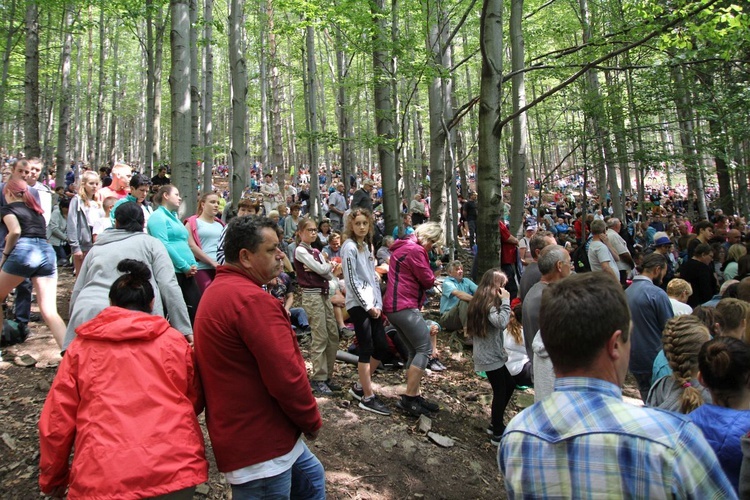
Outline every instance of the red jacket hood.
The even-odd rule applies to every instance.
[[[85,339],[96,340],[104,340],[113,342],[137,340],[152,340],[163,334],[170,326],[165,318],[147,313],[129,310],[111,305],[94,318],[76,328],[77,335]]]

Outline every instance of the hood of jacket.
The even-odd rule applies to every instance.
[[[401,239],[397,239],[392,245],[389,250],[390,250],[391,254],[395,253],[395,252],[403,247],[414,245],[418,245],[416,238],[417,237],[413,235],[409,235],[408,237]]]
[[[163,334],[170,326],[165,318],[139,311],[127,310],[113,305],[105,309],[94,318],[76,328],[77,335],[84,339],[109,341],[113,342],[139,340],[152,340]]]

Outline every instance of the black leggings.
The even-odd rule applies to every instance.
[[[491,422],[493,429],[495,435],[502,435],[505,429],[503,421],[504,413],[515,388],[515,383],[506,366],[501,367],[503,368],[485,372],[493,390],[493,397],[491,409]]]
[[[197,308],[202,295],[201,291],[194,277],[188,277],[181,273],[176,274],[178,285],[180,286],[187,308],[191,324],[192,326],[194,324]]]
[[[385,335],[382,316],[376,319],[371,317],[362,307],[357,306],[347,310],[354,326],[358,346],[359,360],[360,363],[369,363],[371,357],[381,361],[387,356],[388,348],[388,344]]]

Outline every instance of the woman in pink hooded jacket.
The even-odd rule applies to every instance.
[[[406,364],[407,370],[407,389],[396,406],[413,416],[438,412],[439,406],[435,403],[424,399],[420,394],[420,383],[431,354],[430,330],[421,314],[420,309],[425,299],[426,291],[434,285],[435,278],[429,262],[428,253],[433,247],[442,243],[443,231],[439,223],[430,222],[418,225],[413,235],[396,241],[390,248],[391,254],[386,292],[383,301],[383,310],[389,321],[396,329],[408,350],[409,358]]]
[[[174,499],[192,498],[195,486],[208,480],[208,466],[205,456],[203,436],[197,418],[203,407],[202,396],[193,363],[192,350],[182,334],[172,328],[163,317],[150,314],[155,292],[149,282],[150,270],[140,261],[125,259],[118,264],[118,271],[126,273],[115,281],[109,293],[111,305],[93,319],[77,328],[77,337],[67,349],[44,406],[39,423],[40,445],[40,488],[46,494],[62,498],[69,486],[68,498],[127,499],[148,498],[168,494]],[[73,447],[75,452],[71,466],[68,458]]]

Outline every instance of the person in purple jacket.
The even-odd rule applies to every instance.
[[[409,358],[406,364],[407,372],[407,389],[396,406],[413,416],[438,412],[439,406],[435,403],[424,399],[420,394],[420,382],[430,358],[431,352],[430,329],[419,311],[425,299],[426,291],[434,285],[435,278],[429,262],[428,252],[435,246],[439,246],[443,240],[443,231],[439,223],[429,222],[417,227],[413,235],[395,242],[390,249],[391,255],[386,292],[383,301],[383,309],[389,321],[396,329],[408,350]]]

